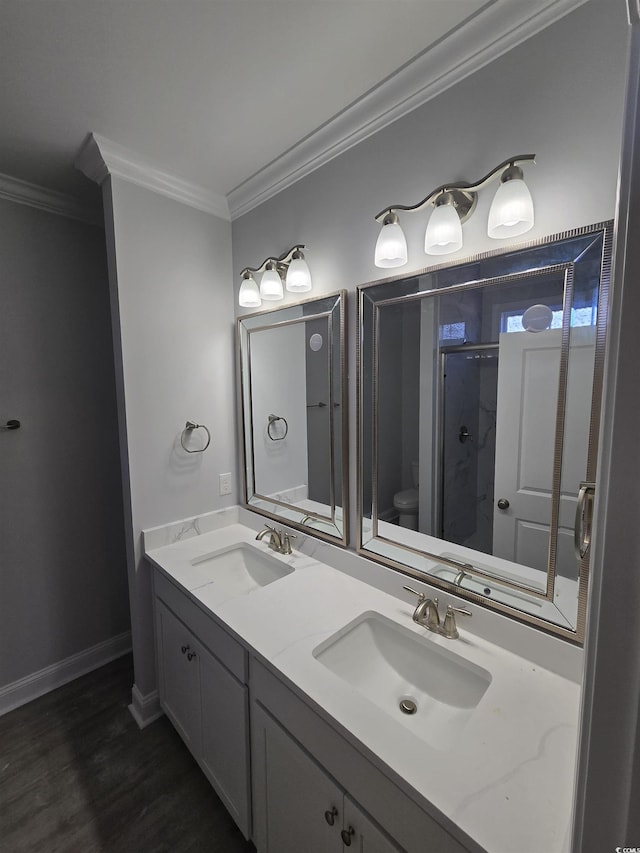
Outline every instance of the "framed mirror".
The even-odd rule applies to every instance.
[[[418,273],[359,287],[358,417],[359,519],[359,554],[580,643],[583,639],[588,571],[589,515],[593,507],[613,228],[607,222],[507,252],[493,252],[456,265],[431,268]]]
[[[347,544],[348,447],[345,360],[345,328],[346,292],[342,292],[239,318],[237,322],[239,394],[243,452],[244,502],[252,510],[343,546]]]

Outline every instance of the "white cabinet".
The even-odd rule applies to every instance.
[[[160,698],[163,709],[186,744],[194,755],[198,756],[201,746],[201,715],[199,701],[200,684],[199,663],[197,656],[197,643],[193,635],[161,602],[157,602],[156,619],[158,635]]]
[[[381,830],[357,805],[349,796],[345,794],[344,803],[343,832],[345,832],[351,843],[351,849],[360,853],[397,853],[401,849],[394,845]]]
[[[453,837],[460,832],[443,817],[430,814],[366,757],[360,748],[345,738],[266,667],[251,658],[251,719],[253,839],[259,853],[370,853],[467,853],[481,849],[470,839]]]
[[[273,670],[250,655],[215,618],[160,572],[154,571],[154,592],[159,691],[161,705],[247,839],[252,838],[259,853],[474,853],[481,849],[440,813],[411,797],[411,792],[392,779],[352,741],[274,674]]]
[[[237,681],[215,657],[204,651],[200,662],[201,684],[202,735],[200,765],[245,836],[249,838],[250,832],[249,726],[248,721],[248,688]]]
[[[156,637],[160,702],[163,709],[190,750],[246,838],[250,838],[250,788],[249,765],[248,692],[246,684],[246,652],[185,595],[158,574],[155,580]]]
[[[254,707],[252,717],[254,808],[254,840],[258,853],[339,853],[353,850],[362,853],[399,853],[399,849],[353,801],[343,790],[260,705]]]

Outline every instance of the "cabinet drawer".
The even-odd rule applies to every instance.
[[[470,839],[462,844],[440,825],[439,820],[446,821],[445,816],[431,817],[365,757],[359,750],[340,735],[309,706],[264,666],[252,658],[251,663],[252,700],[260,703],[309,753],[320,761],[325,770],[338,781],[394,840],[410,853],[468,853],[482,850]]]
[[[248,668],[248,656],[244,648],[213,620],[212,615],[203,611],[196,603],[169,580],[159,570],[154,570],[154,593],[193,632],[200,642],[212,652],[242,684],[247,684]]]

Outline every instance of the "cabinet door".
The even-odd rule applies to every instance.
[[[159,686],[161,706],[195,757],[199,756],[201,748],[200,684],[199,669],[199,660],[196,641],[191,632],[156,598],[156,613],[157,627]]]
[[[249,736],[247,688],[235,679],[216,658],[200,647],[199,651],[202,711],[202,750],[200,763],[203,770],[246,838],[250,832],[249,790],[250,786],[248,740]]]
[[[343,792],[336,784],[285,731],[259,706],[254,704],[252,711],[254,837],[258,853],[340,853],[342,846],[341,836]]]
[[[402,853],[401,848],[395,845],[367,815],[353,802],[349,796],[345,794],[344,801],[344,808],[343,827],[345,840],[343,850],[358,853]]]

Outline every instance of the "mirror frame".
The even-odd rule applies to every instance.
[[[242,315],[236,319],[237,395],[239,434],[242,457],[242,498],[244,507],[267,518],[342,547],[348,546],[349,526],[348,395],[346,361],[346,324],[347,296],[346,289],[309,299],[291,303],[272,309]],[[332,426],[330,439],[331,469],[335,475],[335,442],[338,435],[341,442],[342,466],[340,477],[342,496],[342,532],[336,524],[335,482],[331,481],[332,502],[330,512],[335,534],[311,524],[328,522],[328,517],[299,508],[294,504],[254,492],[249,494],[250,483],[255,476],[253,460],[249,458],[248,447],[253,452],[253,418],[250,410],[251,390],[247,385],[243,368],[247,359],[248,341],[251,332],[283,326],[302,321],[319,319],[327,316],[330,326],[330,366],[339,361],[338,378],[340,387],[334,387],[336,374],[330,378],[331,394],[334,404],[341,408],[341,418],[336,418],[332,407],[330,414]],[[288,312],[301,306],[311,307],[315,305],[321,310],[298,318],[287,317]],[[257,497],[273,506],[273,510],[250,502],[252,497]],[[291,512],[299,514],[299,518],[288,516]],[[336,330],[338,341],[337,353],[335,349]],[[324,310],[320,309],[323,304],[329,307]],[[312,523],[303,523],[308,518]]]
[[[586,250],[583,246],[577,256],[566,260],[548,257],[520,268],[499,272],[494,269],[483,275],[470,267],[505,257],[535,252],[582,237],[601,238],[599,299],[588,450],[585,480],[595,484],[609,300],[613,236],[613,223],[609,221],[553,235],[534,241],[476,255],[449,264],[443,263],[358,286],[357,359],[357,554],[448,592],[579,644],[584,642],[590,555],[588,551],[578,563],[578,601],[575,627],[564,627],[570,622],[554,602],[555,575],[550,579],[551,558],[548,563],[546,590],[540,592],[517,583],[511,584],[474,567],[474,575],[491,579],[491,583],[506,590],[511,587],[532,600],[547,602],[559,615],[560,624],[460,586],[403,562],[404,552],[460,571],[462,563],[413,545],[404,544],[379,535],[375,493],[377,474],[373,469],[365,481],[363,460],[365,451],[364,421],[373,422],[368,446],[374,454],[376,445],[376,393],[375,366],[377,361],[379,317],[377,303],[418,300],[428,294],[453,292],[467,285],[482,286],[482,282],[509,280],[574,266]],[[415,292],[393,295],[388,286],[408,282],[446,270],[449,282],[424,289],[419,284]],[[372,489],[372,535],[364,542],[364,500],[365,482]],[[558,453],[562,456],[562,441],[554,456],[554,485],[560,477],[557,468]],[[365,412],[365,374],[367,367],[371,370],[366,386],[370,398]],[[552,506],[551,529],[557,524],[557,498]],[[366,546],[371,542],[379,542],[385,555]],[[374,331],[365,329],[366,319],[371,323]],[[477,551],[480,562],[483,554]],[[371,342],[365,339],[372,334]]]

